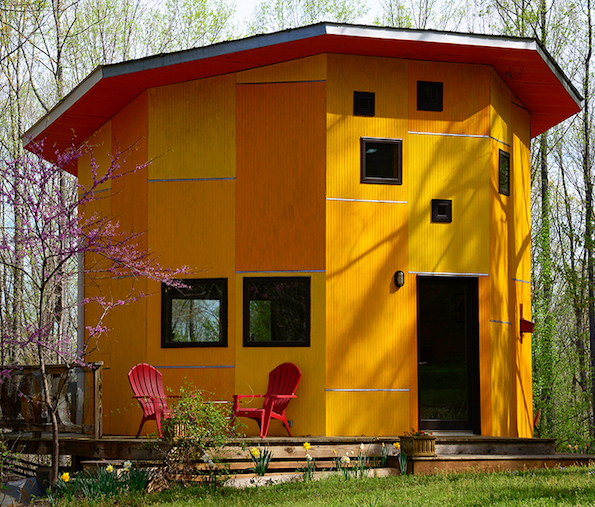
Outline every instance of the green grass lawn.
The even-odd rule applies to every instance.
[[[413,476],[361,479],[337,477],[314,482],[296,483],[239,490],[228,488],[212,492],[202,487],[176,488],[158,494],[146,495],[122,496],[90,504],[79,500],[73,505],[154,506],[188,507],[198,505],[207,507],[246,506],[396,506],[538,506],[563,505],[595,506],[595,467],[570,467],[565,469],[486,474],[459,474],[428,476]]]

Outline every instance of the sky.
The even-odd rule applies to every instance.
[[[255,6],[262,0],[235,0],[236,6],[236,20],[241,21],[251,16]],[[363,21],[364,24],[369,23],[371,24],[374,18],[381,10],[381,5],[379,0],[367,0],[368,7],[370,8],[368,15]]]

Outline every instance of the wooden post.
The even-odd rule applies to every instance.
[[[102,436],[102,370],[103,362],[93,363],[96,367],[93,372],[94,400],[94,438],[99,440]]]

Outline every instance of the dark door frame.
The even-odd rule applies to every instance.
[[[467,327],[467,352],[468,356],[467,373],[468,421],[458,420],[421,419],[421,413],[418,411],[420,429],[437,430],[462,430],[471,431],[475,434],[481,434],[480,417],[479,352],[479,303],[478,278],[470,276],[417,275],[417,310],[418,320],[417,333],[418,371],[418,406],[420,406],[419,360],[420,354],[420,324],[419,320],[420,308],[420,287],[426,281],[431,281],[439,284],[466,286],[465,316]]]

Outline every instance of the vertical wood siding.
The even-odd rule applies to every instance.
[[[325,402],[325,382],[326,378],[325,365],[326,361],[325,340],[325,273],[306,273],[298,275],[311,277],[311,347],[243,347],[242,298],[243,282],[244,276],[256,276],[256,274],[238,275],[236,285],[236,311],[237,319],[236,344],[235,394],[264,394],[267,388],[269,371],[284,362],[292,362],[298,366],[302,372],[302,378],[297,390],[297,398],[292,400],[287,409],[287,418],[293,422],[292,435],[296,436],[315,435],[325,435],[326,425]],[[281,422],[275,421],[270,425],[269,436],[287,436],[286,430]],[[258,435],[258,428],[255,422],[245,419],[241,421],[247,424],[246,434]],[[260,272],[257,276],[280,276],[279,273]],[[259,401],[255,399],[250,406],[258,406]],[[294,276],[291,272],[284,276]]]
[[[328,55],[327,105],[327,144],[326,149],[327,171],[326,177],[327,193],[328,198],[407,201],[408,176],[407,107],[407,62],[403,60],[383,58],[375,58],[340,55]],[[403,185],[361,184],[360,155],[360,137],[370,137],[403,139]],[[375,117],[353,116],[354,91],[369,92],[375,93]]]
[[[235,177],[235,74],[231,74],[149,89],[149,155],[152,161],[149,170],[149,179],[188,179],[230,177]]]
[[[319,82],[237,85],[237,163],[238,167],[237,186],[237,220],[236,249],[238,271],[324,270],[325,126],[325,83]]]
[[[470,135],[489,135],[490,71],[489,66],[450,63],[415,61],[409,61],[409,132],[434,132]],[[417,81],[443,82],[443,100],[444,108],[442,112],[426,111],[417,111]]]
[[[489,241],[490,227],[489,204],[489,140],[484,138],[457,137],[434,135],[409,135],[411,166],[408,171],[409,185],[409,246],[410,270],[418,272],[476,273],[487,273],[489,268]],[[431,218],[431,199],[452,199],[452,223],[432,223]]]
[[[248,70],[237,73],[237,83],[269,83],[292,82],[323,81],[326,80],[327,65],[326,67],[327,58],[326,54],[314,56]]]

